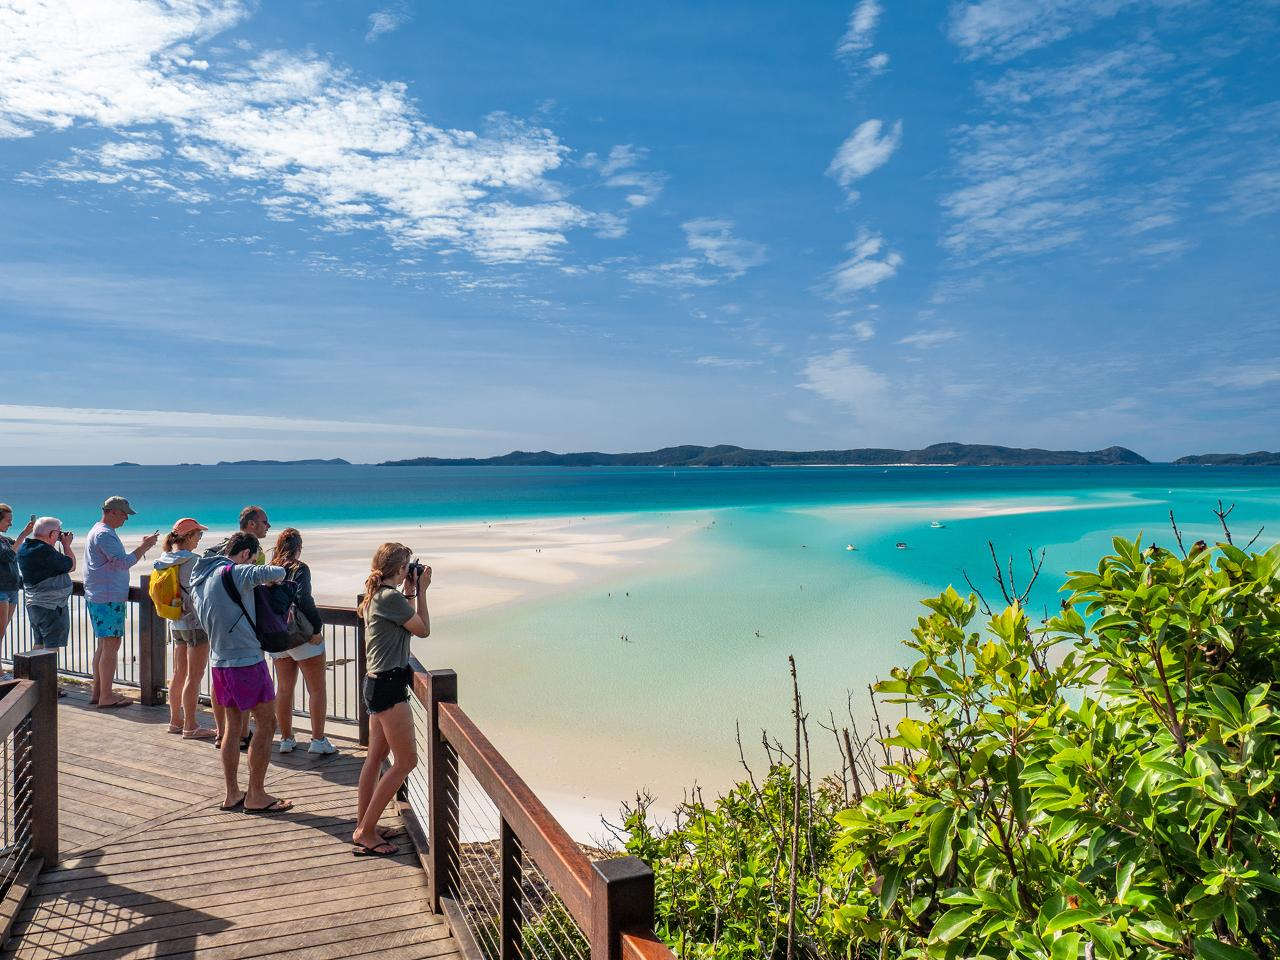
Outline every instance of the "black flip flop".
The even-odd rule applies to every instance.
[[[388,841],[384,840],[372,847],[354,841],[352,852],[354,856],[361,857],[388,857],[397,855],[400,851],[397,845]],[[388,847],[393,848],[387,852],[379,852],[382,847]]]
[[[220,805],[218,810],[226,812],[232,811],[240,808],[244,805],[244,799],[243,795],[241,798],[232,804],[228,805]]]
[[[292,810],[294,805],[292,801],[280,798],[276,798],[267,807],[259,808],[254,808],[246,805],[242,808],[246,814],[259,815],[268,815],[287,812]]]

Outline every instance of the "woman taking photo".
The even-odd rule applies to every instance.
[[[377,825],[388,804],[417,763],[416,745],[409,699],[412,671],[409,665],[411,637],[426,638],[431,632],[425,592],[431,583],[431,568],[416,564],[410,565],[411,550],[400,543],[383,543],[375,553],[358,611],[366,625],[367,672],[361,688],[370,723],[368,752],[359,779],[357,824],[353,837],[353,853],[358,856],[392,856],[399,849]],[[394,760],[384,774],[380,768],[390,753]]]
[[[181,733],[184,739],[216,739],[223,726],[223,709],[212,700],[217,731],[201,726],[197,712],[199,691],[208,661],[210,649],[208,637],[196,618],[190,592],[191,565],[196,558],[195,550],[207,528],[192,518],[181,518],[164,539],[164,553],[153,565],[156,571],[178,566],[179,594],[183,615],[170,623],[173,652],[173,670],[169,691],[170,733]]]
[[[307,692],[311,729],[311,741],[307,753],[324,755],[336,753],[337,749],[325,737],[327,702],[325,648],[322,631],[323,622],[313,597],[311,572],[307,564],[301,562],[302,540],[299,530],[291,527],[280,532],[269,564],[288,570],[288,580],[297,585],[295,600],[296,609],[307,621],[313,636],[310,642],[281,653],[270,654],[275,666],[277,693],[275,704],[277,724],[281,736],[279,753],[291,753],[297,746],[293,731],[293,709],[298,673],[302,674]]]
[[[15,540],[4,535],[11,528],[13,519],[12,509],[8,504],[0,503],[0,641],[4,638],[8,627],[17,610],[21,585],[21,579],[17,559],[17,551],[24,541],[32,532],[34,525],[34,516],[21,531]]]

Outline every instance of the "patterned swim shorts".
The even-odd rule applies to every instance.
[[[123,637],[125,625],[125,603],[119,602],[109,602],[105,603],[87,602],[86,604],[91,621],[94,638],[99,639],[113,637]]]

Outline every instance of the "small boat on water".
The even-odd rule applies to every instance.
[[[851,544],[847,544],[845,549],[847,550],[845,551],[854,551],[858,548]]]
[[[907,543],[899,541],[900,542],[896,542],[895,547],[902,550],[908,549]]]
[[[945,528],[945,524],[942,523],[936,520],[935,520],[930,523],[931,528],[940,529]]]

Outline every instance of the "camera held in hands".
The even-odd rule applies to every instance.
[[[408,566],[408,575],[412,582],[417,583],[420,579],[425,570],[425,565],[415,558],[412,558]]]

